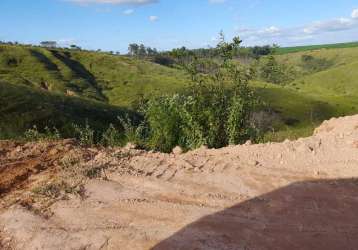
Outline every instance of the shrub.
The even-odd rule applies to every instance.
[[[258,66],[258,71],[260,78],[270,83],[277,84],[281,84],[283,85],[288,83],[294,80],[295,78],[296,73],[292,67],[289,67],[284,64],[282,64],[278,63],[274,57],[275,56],[270,56],[261,60]]]
[[[329,68],[334,65],[333,61],[325,59],[326,58],[316,58],[310,55],[302,55],[301,59],[302,63],[301,62],[302,67],[306,72],[311,73],[317,72],[325,70]]]
[[[164,66],[171,67],[175,64],[175,62],[171,57],[163,55],[157,54],[159,55],[155,55],[153,59],[153,62]]]
[[[170,96],[163,96],[159,98],[149,100],[144,111],[145,117],[149,130],[147,146],[152,149],[168,152],[178,145],[186,149],[193,149],[205,145],[212,148],[224,147],[230,143],[235,144],[243,142],[248,139],[254,139],[255,134],[250,119],[256,103],[256,99],[252,90],[248,85],[248,81],[251,76],[251,72],[231,60],[240,45],[241,41],[236,37],[232,43],[226,43],[223,38],[217,49],[221,56],[221,60],[213,70],[206,70],[205,74],[198,70],[203,65],[195,57],[192,62],[186,66],[191,76],[193,82],[183,93]]]
[[[81,145],[84,146],[90,146],[94,144],[95,143],[94,136],[94,131],[89,125],[87,120],[84,127],[76,124],[73,124],[74,131],[75,133],[76,139],[78,139]]]
[[[124,137],[124,142],[129,142],[133,143],[138,146],[143,147],[145,143],[144,142],[144,138],[148,137],[147,136],[146,134],[147,126],[143,122],[138,126],[136,126],[132,120],[127,116],[123,117],[125,118],[119,117],[118,118],[119,120],[124,132],[123,131]]]
[[[51,129],[47,127],[45,127],[44,132],[40,132],[37,127],[36,125],[32,127],[32,128],[25,131],[24,136],[25,140],[30,141],[52,140],[58,140],[61,138],[61,134],[60,133],[55,127]]]
[[[101,141],[100,143],[104,146],[108,146],[113,147],[122,145],[121,144],[121,135],[117,129],[112,125],[114,124],[110,124],[107,130],[103,132],[102,136]]]

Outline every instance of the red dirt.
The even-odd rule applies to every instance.
[[[174,155],[119,148],[110,149],[82,148],[70,142],[17,144],[13,142],[0,142],[0,187],[3,192],[2,202],[3,208],[0,212],[0,240],[2,248],[24,249],[198,249],[357,249],[358,243],[358,140],[358,116],[330,120],[322,124],[312,137],[281,143],[236,146],[215,150],[203,148],[183,154],[178,149]],[[83,195],[70,195],[63,199],[55,199],[46,205],[47,213],[45,217],[38,209],[42,203],[29,191],[44,181],[48,183],[58,176],[61,168],[59,162],[70,155],[76,155],[83,160],[76,167],[85,169],[98,168],[103,170],[101,177],[85,181]]]

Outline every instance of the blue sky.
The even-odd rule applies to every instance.
[[[282,46],[327,43],[351,41],[358,41],[358,0],[302,0],[298,1],[278,0],[0,0],[0,40],[13,41],[36,44],[44,40],[57,40],[63,47],[73,43],[88,49],[99,49],[126,52],[129,43],[137,42],[163,50],[181,46],[186,46],[192,48],[214,46],[218,32],[222,29],[228,38],[239,34],[244,41],[245,45],[257,45],[277,43]]]

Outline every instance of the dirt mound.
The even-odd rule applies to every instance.
[[[216,150],[203,148],[187,153],[166,154],[122,148],[82,148],[69,141],[55,143],[23,144],[4,142],[0,144],[0,186],[3,208],[0,213],[0,247],[12,249],[355,249],[358,244],[358,201],[356,197],[358,190],[358,116],[330,120],[322,124],[312,137],[280,143],[234,146]],[[62,184],[70,182],[82,185],[80,189],[74,189]]]

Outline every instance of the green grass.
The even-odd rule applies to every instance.
[[[277,49],[276,54],[283,54],[300,52],[304,51],[308,51],[324,49],[330,49],[349,48],[353,48],[358,47],[358,42],[350,42],[348,43],[340,43],[332,44],[314,45],[302,46],[288,47],[284,47]]]
[[[109,123],[118,124],[119,122],[117,118],[127,115],[131,117],[135,117],[134,113],[126,109],[117,107],[102,103],[76,97],[68,97],[63,95],[51,93],[47,91],[39,90],[25,86],[11,84],[0,82],[0,137],[5,138],[15,137],[23,134],[25,130],[31,128],[34,124],[40,129],[47,127],[51,128],[55,127],[60,130],[63,136],[70,136],[73,124],[78,124],[83,125],[87,119],[89,125],[97,130],[101,131],[108,128]]]
[[[305,76],[301,78],[296,80],[292,85],[296,86],[302,92],[308,92],[323,96],[358,96],[358,59],[357,62],[352,63],[336,67],[313,74]]]
[[[0,45],[0,81],[16,84],[20,84],[46,90],[51,92],[84,97],[105,102],[116,105],[129,106],[137,99],[141,96],[147,96],[156,95],[163,92],[173,93],[184,86],[187,82],[187,76],[181,71],[142,60],[120,56],[111,55],[107,53],[103,53],[83,51],[74,51],[62,49],[48,49],[36,47],[19,46],[11,45]]]
[[[17,135],[36,124],[40,127],[54,126],[65,131],[73,123],[83,123],[87,119],[94,128],[104,129],[110,123],[118,122],[117,116],[132,112],[122,107],[130,108],[139,98],[181,91],[189,81],[187,75],[180,70],[166,67],[142,60],[104,53],[58,49],[52,50],[36,47],[0,45],[0,134],[6,137]],[[275,56],[279,62],[293,66],[298,72],[296,80],[285,87],[261,82],[252,83],[260,98],[273,110],[277,117],[272,125],[272,132],[265,135],[264,141],[306,136],[312,133],[314,127],[320,124],[323,120],[338,116],[349,115],[358,113],[358,43],[281,48],[279,54]],[[304,72],[302,62],[302,55],[311,55],[316,58],[326,59],[331,62],[330,67],[319,72]]]

